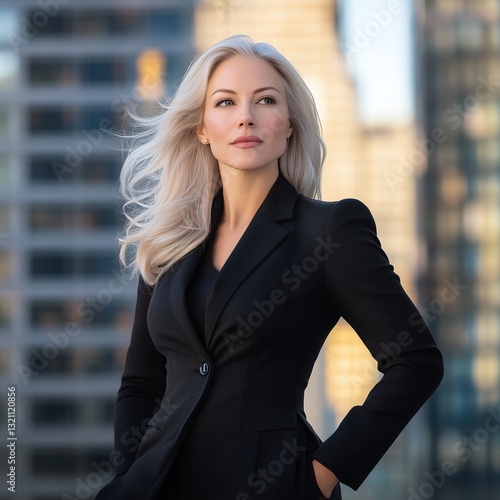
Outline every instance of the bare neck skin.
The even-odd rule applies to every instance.
[[[212,265],[219,272],[229,257],[277,178],[279,173],[277,164],[275,168],[260,169],[256,171],[238,171],[230,176],[223,176],[223,197],[224,205],[220,221],[214,236],[212,251]]]
[[[279,173],[277,163],[276,166],[260,169],[253,171],[233,171],[225,175],[222,172],[223,196],[224,203],[222,215],[219,224],[219,228],[224,228],[230,231],[237,231],[246,228],[272,187],[278,177]]]

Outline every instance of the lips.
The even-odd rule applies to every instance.
[[[263,143],[262,139],[256,136],[240,136],[230,144],[232,145],[241,148],[249,148],[257,146]]]

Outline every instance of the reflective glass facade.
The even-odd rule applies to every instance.
[[[42,500],[62,498],[90,498],[106,479],[104,472],[96,476],[96,464],[105,463],[112,448],[114,403],[128,343],[135,300],[135,284],[122,277],[118,263],[116,238],[123,225],[117,181],[123,157],[120,140],[112,133],[122,131],[126,105],[148,106],[160,93],[171,94],[192,56],[194,2],[171,0],[134,2],[2,0],[0,12],[0,387],[16,384],[18,416],[17,486],[15,496],[24,500]],[[0,498],[11,498],[4,479]],[[6,415],[1,414],[0,425],[6,430]],[[151,59],[151,49],[161,56]]]
[[[500,407],[500,70],[499,58],[500,38],[500,5],[498,1],[448,0],[427,0],[423,24],[423,50],[426,128],[427,133],[428,167],[424,178],[428,253],[427,298],[426,315],[445,355],[446,375],[432,406],[433,441],[431,472],[437,477],[445,471],[442,487],[430,486],[420,492],[432,491],[432,498],[443,500],[471,499],[486,500],[500,497],[500,428],[497,417]]]

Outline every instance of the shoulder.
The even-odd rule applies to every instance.
[[[304,213],[310,217],[318,217],[324,220],[327,227],[340,229],[348,227],[364,226],[376,233],[376,227],[375,222],[370,210],[362,201],[352,198],[347,198],[335,201],[322,201],[308,198],[299,194],[297,207],[298,211]]]

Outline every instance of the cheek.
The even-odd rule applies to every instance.
[[[213,139],[215,138],[223,132],[224,125],[224,121],[209,112],[205,114],[204,121],[204,127],[209,136]]]
[[[275,113],[269,117],[263,130],[262,133],[264,140],[270,140],[277,141],[286,140],[286,135],[289,125],[289,121],[286,115],[284,115],[281,113]]]
[[[267,117],[266,122],[266,128],[269,132],[271,134],[277,137],[287,133],[289,126],[289,114],[287,108],[282,106],[280,106],[271,110]]]

